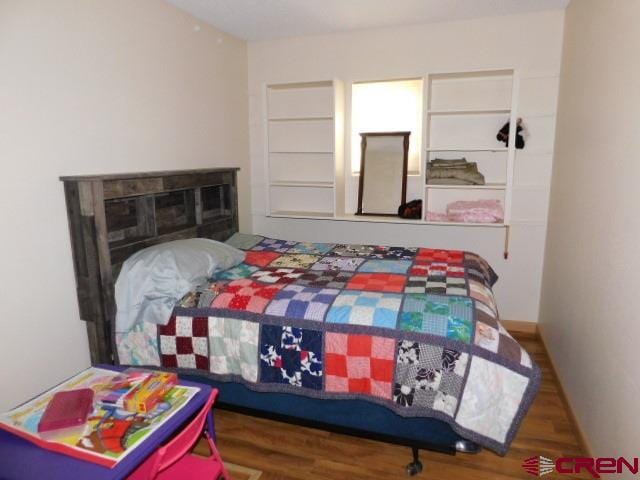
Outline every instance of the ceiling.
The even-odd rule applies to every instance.
[[[254,41],[288,37],[330,33],[362,29],[447,21],[513,14],[565,8],[570,0],[166,0],[170,3],[213,25],[226,32],[246,40]]]

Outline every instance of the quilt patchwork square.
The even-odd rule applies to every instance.
[[[308,270],[295,281],[294,284],[318,288],[327,288],[344,289],[351,278],[353,274],[350,272],[335,270]]]
[[[307,269],[317,262],[320,257],[316,255],[304,254],[284,254],[270,263],[269,266],[274,267],[283,267],[292,268]]]
[[[466,252],[464,262],[470,272],[472,272],[476,280],[489,286],[493,286],[498,279],[498,276],[485,260],[476,254],[468,252]]]
[[[161,365],[165,367],[178,368],[185,368],[209,370],[208,321],[207,317],[172,316],[167,326],[158,325]]]
[[[322,389],[323,371],[322,332],[287,326],[263,325],[260,344],[260,381],[266,383],[276,383],[318,390]]]
[[[412,294],[407,294],[400,315],[399,327],[401,330],[432,334],[467,343],[471,342],[473,331],[473,305],[472,301],[464,297]]]
[[[325,385],[326,391],[333,392],[358,393],[371,395],[391,400],[391,394],[394,369],[395,343],[394,339],[375,336],[326,332],[325,344]]]
[[[420,277],[427,277],[429,273],[429,265],[427,264],[413,264],[410,270],[410,274],[411,276]]]
[[[426,276],[409,276],[405,286],[404,292],[406,293],[423,294],[427,293],[427,284],[428,280]]]
[[[347,289],[387,292],[402,293],[405,285],[406,279],[404,275],[377,273],[356,273],[351,279],[347,285]]]
[[[456,415],[456,423],[472,431],[482,432],[486,436],[498,442],[504,442],[517,415],[529,382],[528,378],[500,365],[477,356],[474,356],[471,362],[467,379],[460,403],[460,407]],[[500,408],[494,408],[499,401]]]
[[[262,241],[265,237],[259,235],[236,233],[224,242],[238,249],[243,250],[249,250],[256,245]]]
[[[257,382],[258,374],[258,361],[259,323],[237,319],[217,317],[209,317],[209,340],[210,350],[209,355],[210,369],[212,373],[223,375],[231,374],[240,376],[250,382]]]
[[[464,259],[464,254],[462,251],[452,250],[432,249],[426,248],[419,248],[416,257],[416,263],[422,263],[443,262],[455,264],[462,264]]]
[[[366,260],[358,270],[359,272],[378,273],[386,273],[405,274],[411,265],[411,261],[407,260],[388,260],[372,259],[370,260]]]
[[[485,321],[477,320],[476,326],[474,343],[483,348],[498,354],[508,360],[525,365],[531,362],[528,355],[506,330],[503,326],[496,321],[494,324],[485,323]],[[485,316],[482,320],[486,320]]]
[[[449,416],[454,417],[461,396],[463,382],[469,358],[468,354],[439,346],[404,340],[400,340],[398,344],[398,355],[396,365],[396,378],[393,391],[393,399],[398,405],[409,408],[426,408],[439,411]]]
[[[470,279],[469,284],[469,294],[472,298],[476,300],[485,306],[488,310],[492,316],[497,317],[497,309],[494,297],[492,291],[485,285],[479,282]]]
[[[300,242],[296,244],[296,245],[289,249],[288,253],[297,253],[319,255],[323,255],[327,253],[333,249],[335,245],[330,243],[318,243],[304,242]]]
[[[255,282],[250,279],[241,279],[232,281],[225,286],[223,292],[216,297],[211,304],[212,308],[224,308],[245,311],[250,311],[256,313],[262,313],[268,304],[283,286],[282,284],[274,284],[268,285]]]
[[[395,328],[402,300],[401,295],[374,292],[356,291],[342,291],[335,299],[327,315],[326,321],[330,323],[335,323],[355,325],[365,325],[391,329]]]
[[[254,272],[259,271],[259,267],[251,265],[244,263],[242,263],[230,269],[215,273],[213,277],[214,280],[233,280],[250,277]]]
[[[337,244],[333,249],[331,253],[336,256],[349,257],[368,257],[373,254],[375,247],[369,245],[351,244]]]
[[[319,259],[311,268],[312,270],[325,271],[347,271],[352,272],[357,270],[358,268],[365,260],[361,258],[347,257],[340,257],[329,256]]]
[[[370,256],[374,258],[381,259],[388,259],[409,260],[413,259],[416,255],[418,248],[401,247],[375,246],[373,251]]]
[[[288,284],[293,282],[303,274],[305,273],[305,270],[292,268],[280,268],[266,267],[251,274],[251,278],[256,281],[263,283],[274,284]]]
[[[297,242],[277,239],[265,238],[261,242],[251,248],[254,251],[271,251],[281,253],[285,253],[291,248],[295,246]]]
[[[402,301],[402,296],[391,293],[367,292],[357,291],[344,291],[337,296],[327,315],[327,322],[332,323],[339,323],[353,325],[366,325],[383,328],[395,328]]]
[[[430,293],[452,295],[467,295],[467,282],[465,276],[465,268],[461,265],[449,264],[445,262],[433,262],[427,265],[414,265],[411,270],[412,277],[415,281],[412,289],[407,293]],[[423,277],[426,273],[426,281],[419,280],[417,277]],[[420,290],[421,286],[424,290]]]
[[[247,251],[245,258],[245,263],[251,265],[261,267],[265,267],[278,258],[281,254],[276,252],[270,251]]]
[[[280,290],[268,306],[265,313],[269,315],[300,319],[319,321],[323,321],[328,308],[339,293],[339,290],[326,288],[325,289],[306,287],[299,285],[289,285]]]

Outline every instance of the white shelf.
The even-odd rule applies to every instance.
[[[424,188],[431,189],[461,189],[484,190],[504,190],[507,188],[506,184],[496,184],[474,185],[438,185],[426,184]]]
[[[515,121],[517,115],[518,76],[514,69],[488,71],[430,74],[427,78],[425,109],[426,122],[425,133],[427,146],[425,164],[436,157],[451,160],[461,156],[477,164],[479,171],[484,175],[487,185],[454,185],[428,184],[425,171],[423,194],[423,220],[426,225],[457,227],[503,228],[509,225],[511,208],[513,165],[515,154],[515,146],[508,147],[496,140],[496,134],[507,121]],[[476,200],[499,200],[502,206],[505,220],[498,223],[473,223],[449,221],[426,221],[427,212],[444,212],[449,204],[456,201],[472,201]]]
[[[283,117],[279,118],[277,117],[273,118],[269,118],[268,121],[273,122],[286,122],[309,121],[314,121],[333,120],[333,116],[315,116],[313,117]]]
[[[428,221],[423,222],[428,225],[449,226],[454,226],[477,227],[487,227],[498,228],[508,226],[504,223],[481,223],[459,222],[446,222]]]
[[[331,151],[301,151],[303,150],[297,151],[293,151],[279,150],[277,151],[270,151],[267,153],[272,154],[332,154],[335,152]]]
[[[315,218],[333,218],[333,212],[321,212],[299,211],[289,211],[280,210],[272,212],[269,216],[271,217],[282,218]]]
[[[335,220],[344,221],[357,222],[380,223],[391,223],[414,224],[424,224],[424,221],[420,219],[407,219],[396,216],[361,215],[346,214],[336,216]]]
[[[280,187],[299,187],[322,188],[333,188],[334,186],[333,182],[311,181],[272,181],[269,186]]]
[[[344,188],[337,178],[342,167],[342,133],[339,128],[343,123],[343,88],[340,81],[307,82],[265,86],[264,116],[266,152],[265,159],[266,209],[270,217],[310,219],[332,219]]]
[[[427,113],[429,115],[479,115],[502,114],[510,114],[511,109],[507,108],[499,108],[495,109],[471,109],[467,110],[465,109],[454,109],[446,110],[448,109],[438,110],[428,110]]]
[[[373,223],[402,224],[445,226],[483,227],[498,228],[505,227],[505,223],[478,223],[456,222],[439,222],[425,221],[421,219],[406,219],[395,216],[386,216],[364,215],[346,214],[334,216],[329,212],[314,212],[292,211],[276,211],[267,216],[275,218],[314,219],[329,219],[337,221]]]
[[[508,147],[498,147],[494,148],[486,147],[461,147],[457,148],[449,147],[440,147],[436,148],[427,148],[427,152],[508,152]]]

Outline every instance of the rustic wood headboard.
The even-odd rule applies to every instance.
[[[105,175],[71,176],[60,177],[64,185],[80,316],[86,323],[92,363],[114,363],[115,355],[113,330],[116,308],[114,297],[114,283],[123,261],[137,251],[152,245],[174,240],[197,237],[225,240],[238,231],[237,184],[237,168],[218,168],[214,169],[185,170]]]

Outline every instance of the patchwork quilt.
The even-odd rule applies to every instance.
[[[403,417],[432,417],[445,421],[461,435],[504,455],[539,388],[541,370],[499,322],[492,288],[498,277],[484,259],[472,253],[437,249],[297,242],[237,234],[228,242],[247,251],[243,264],[217,274],[209,283],[183,297],[167,325],[140,324],[116,336],[121,364],[160,366],[198,372],[220,380],[242,382],[256,391],[284,392],[321,398],[364,399],[384,405]]]

